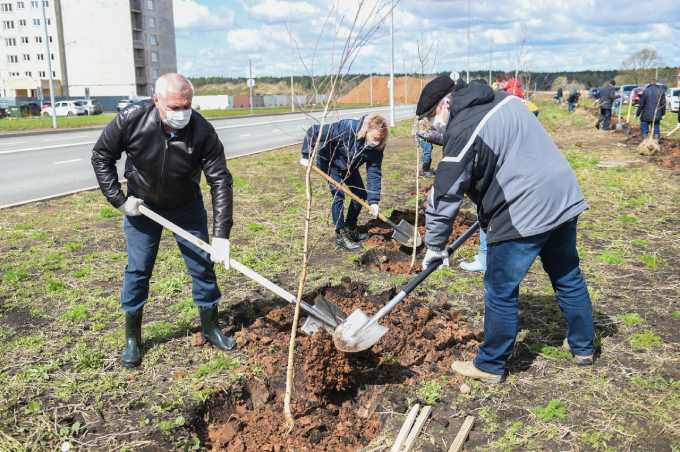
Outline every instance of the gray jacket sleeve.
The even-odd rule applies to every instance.
[[[426,231],[425,242],[428,248],[437,251],[443,251],[447,245],[448,239],[452,231],[452,227],[461,205],[466,191],[470,187],[471,175],[471,162],[466,159],[460,162],[450,162],[442,161],[438,167],[434,184],[428,195],[428,200],[426,212]]]

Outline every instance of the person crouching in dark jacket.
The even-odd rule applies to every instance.
[[[568,111],[570,112],[574,112],[580,96],[579,92],[575,88],[571,90],[569,95],[567,99],[568,105]]]
[[[207,342],[224,351],[232,350],[236,344],[234,339],[221,333],[218,324],[218,304],[221,294],[217,284],[213,261],[229,266],[229,237],[232,226],[233,195],[232,190],[232,177],[226,166],[224,148],[212,125],[192,108],[193,88],[190,82],[180,74],[168,73],[156,80],[154,99],[126,107],[105,128],[94,146],[91,161],[101,190],[109,202],[123,213],[128,255],[121,294],[121,304],[126,316],[126,346],[121,356],[122,366],[136,368],[142,361],[141,325],[143,308],[148,299],[149,283],[161,239],[163,227],[140,213],[142,204],[204,241],[208,241],[208,223],[199,184],[202,171],[211,189],[213,216],[212,254],[201,251],[184,239],[176,236],[176,240],[192,280],[192,294],[199,311],[203,334]],[[116,166],[124,150],[127,156],[124,174],[127,180],[127,194],[123,192]]]
[[[374,219],[378,216],[381,191],[382,166],[383,154],[388,135],[388,127],[385,118],[375,113],[358,119],[346,119],[325,125],[320,132],[320,125],[314,125],[307,130],[302,146],[300,164],[306,167],[310,164],[309,159],[318,140],[319,146],[316,153],[316,166],[336,181],[346,185],[354,194],[367,201],[370,207],[370,214]],[[357,222],[362,206],[353,199],[350,203],[345,217],[344,212],[344,194],[333,185],[329,184],[332,197],[331,213],[336,233],[336,244],[342,249],[353,251],[361,247],[360,242],[368,238],[368,234],[359,232]],[[358,169],[366,164],[367,190]]]
[[[647,137],[649,130],[649,124],[653,123],[653,135],[655,139],[660,139],[660,123],[665,113],[666,102],[663,89],[657,85],[654,79],[644,90],[640,98],[638,108],[636,114],[640,119],[641,134],[643,138]]]

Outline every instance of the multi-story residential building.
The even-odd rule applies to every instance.
[[[43,8],[46,19],[53,76],[55,80],[55,94],[74,97],[91,96],[142,96],[152,94],[153,85],[160,74],[176,71],[176,56],[172,0],[46,0],[18,1],[0,0],[0,97],[36,97],[41,90],[47,97],[49,90]]]

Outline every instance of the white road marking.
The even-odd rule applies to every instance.
[[[47,141],[61,140],[77,138],[83,138],[89,136],[84,134],[79,134],[81,135],[71,135],[60,137],[52,137],[44,138],[40,141],[49,142]]]
[[[55,165],[57,165],[71,163],[77,162],[83,160],[82,158],[77,158],[79,159],[73,159],[61,161],[54,162]]]
[[[11,141],[7,142],[0,140],[0,144],[5,145],[13,145],[25,143],[28,141]]]
[[[46,146],[35,147],[18,149],[4,151],[0,151],[0,154],[9,154],[25,152],[50,149],[77,146],[87,145],[91,145],[96,143],[96,141],[92,141],[90,142],[82,142],[62,144]]]

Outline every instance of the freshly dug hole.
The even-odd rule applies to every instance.
[[[214,395],[197,411],[193,425],[205,445],[215,450],[234,451],[314,450],[353,451],[365,446],[380,433],[384,420],[379,413],[383,393],[390,390],[413,392],[421,380],[440,375],[447,370],[453,360],[470,358],[478,344],[480,333],[469,328],[456,312],[445,302],[427,303],[408,297],[383,323],[390,330],[371,350],[354,354],[346,354],[335,349],[330,334],[319,332],[312,337],[298,333],[295,367],[296,371],[292,409],[297,425],[289,435],[282,414],[289,332],[293,310],[288,306],[273,309],[236,334],[240,348],[247,357],[248,367],[257,371],[227,392]],[[370,315],[390,299],[392,290],[376,295],[367,295],[364,286],[345,279],[341,285],[320,289],[330,301],[337,304],[347,315],[359,307]]]

